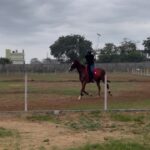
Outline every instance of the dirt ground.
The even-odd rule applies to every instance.
[[[51,122],[31,121],[26,120],[25,117],[16,117],[9,115],[2,115],[0,118],[0,128],[3,128],[2,127],[6,129],[17,131],[18,134],[17,134],[12,137],[10,137],[0,138],[0,150],[33,150],[65,150],[72,147],[76,147],[89,143],[101,143],[110,139],[134,139],[135,135],[131,132],[130,131],[128,127],[132,124],[131,123],[127,124],[123,124],[119,122],[115,123],[116,129],[113,128],[114,124],[114,123],[107,118],[108,117],[104,115],[101,121],[102,128],[101,126],[101,128],[94,131],[80,130],[73,130],[68,128],[62,124],[56,124]],[[72,113],[73,114],[69,114],[65,120],[70,117],[77,119],[78,115],[77,116]]]
[[[40,83],[34,83],[36,88],[37,87],[43,86],[43,91],[38,90],[34,93],[29,91],[28,98],[28,109],[31,110],[53,110],[62,109],[60,110],[67,109],[103,109],[103,105],[104,97],[103,88],[102,90],[101,97],[97,96],[97,92],[96,85],[88,85],[87,90],[91,92],[94,96],[84,96],[82,100],[78,101],[78,94],[74,95],[67,93],[66,95],[60,94],[59,93],[63,88],[64,90],[66,86],[67,87],[65,93],[67,90],[69,91],[70,84],[72,84],[76,89],[75,93],[79,93],[79,87],[80,87],[79,83],[63,83],[57,85],[54,83],[42,83],[38,82]],[[150,87],[150,83],[149,81],[145,82],[146,81],[122,82],[115,82],[115,81],[111,83],[111,88],[113,96],[108,96],[108,103],[110,107],[108,108],[126,108],[130,109],[134,108],[143,109],[149,109],[150,107],[150,93],[149,91]],[[0,107],[0,111],[17,111],[24,110],[24,98],[22,93],[20,94],[16,92],[16,94],[13,90],[11,93],[4,93],[1,95],[0,102],[1,103]],[[58,88],[59,86],[63,87],[56,93],[51,92],[51,89]],[[45,92],[44,90],[47,90],[47,85],[49,89],[50,88],[48,92]],[[77,88],[75,87],[78,86]]]

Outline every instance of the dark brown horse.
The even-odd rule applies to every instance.
[[[78,99],[80,100],[84,94],[89,95],[89,93],[85,91],[86,84],[91,82],[89,82],[89,77],[87,67],[86,67],[79,62],[80,61],[75,60],[75,62],[74,60],[69,70],[70,71],[75,70],[73,69],[77,69],[77,70],[79,74],[79,79],[82,85],[81,92],[80,90],[80,95]],[[100,97],[100,91],[101,87],[100,86],[100,81],[103,81],[104,84],[105,80],[105,70],[99,68],[95,68],[93,73],[94,81],[96,82],[98,89],[98,94]],[[109,93],[111,96],[111,93],[109,89],[109,84],[107,83],[108,94]],[[110,82],[109,80],[108,82]]]

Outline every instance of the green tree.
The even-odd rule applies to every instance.
[[[106,43],[103,49],[100,50],[100,54],[98,58],[98,61],[101,62],[107,62],[105,63],[110,62],[138,62],[146,60],[145,56],[139,51],[137,50],[136,45],[135,43],[126,39],[125,38],[123,42],[121,42],[121,45],[117,47],[118,46],[116,46],[112,43]]]
[[[87,40],[86,40],[84,36],[76,35],[66,35],[68,36],[64,36],[57,38],[59,39],[55,41],[54,44],[53,44],[49,47],[50,49],[51,55],[52,55],[60,61],[63,60],[61,61],[66,61],[71,60],[71,61],[75,59],[80,59],[78,60],[83,61],[84,57],[87,52],[87,51],[92,49],[92,42]]]
[[[128,54],[122,55],[120,55],[121,59],[120,57],[121,62],[139,62],[147,60],[146,59],[146,57],[139,52],[141,51],[135,50],[137,51],[133,51]]]
[[[118,48],[112,43],[106,43],[103,49],[101,49],[100,54],[104,54],[111,55],[119,53],[118,52]]]
[[[123,62],[137,62],[144,61],[146,59],[145,56],[140,53],[141,52],[137,50],[136,42],[135,44],[133,41],[127,40],[126,37],[118,48],[120,55],[120,61]]]
[[[147,39],[143,41],[144,49],[145,52],[149,54],[150,54],[150,37],[147,38]]]
[[[131,52],[135,52],[137,49],[136,44],[133,42],[129,40],[126,39],[126,37],[123,41],[122,43],[121,41],[121,44],[118,48],[121,55],[125,55],[131,53]]]
[[[98,57],[98,61],[101,62],[119,62],[120,60],[117,46],[112,43],[106,43],[104,47],[104,49],[103,47],[100,51],[100,53]]]
[[[4,58],[0,58],[0,63],[1,65],[10,64],[12,63],[10,59]]]

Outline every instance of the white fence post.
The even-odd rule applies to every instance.
[[[107,92],[108,94],[107,89],[107,74],[105,74],[105,78],[104,91],[104,111],[107,111]]]
[[[24,98],[24,111],[27,112],[28,110],[28,105],[27,98],[28,86],[28,82],[27,84],[28,80],[27,73],[25,73],[25,91],[24,95],[25,93]]]

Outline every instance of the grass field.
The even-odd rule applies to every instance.
[[[101,87],[101,97],[97,97],[97,88],[95,84],[88,84],[86,88],[93,96],[86,96],[80,101],[77,100],[80,91],[81,85],[78,79],[78,75],[75,73],[52,73],[50,74],[46,73],[41,74],[28,74],[28,96],[29,110],[33,110],[66,109],[103,109],[103,104],[104,94],[103,92],[104,86],[102,82]],[[150,109],[150,91],[149,93],[150,85],[150,77],[146,77],[133,75],[125,73],[109,73],[108,76],[109,80],[111,80],[110,86],[113,96],[108,96],[108,109]],[[24,74],[1,74],[0,77],[0,111],[9,111],[24,110]]]

